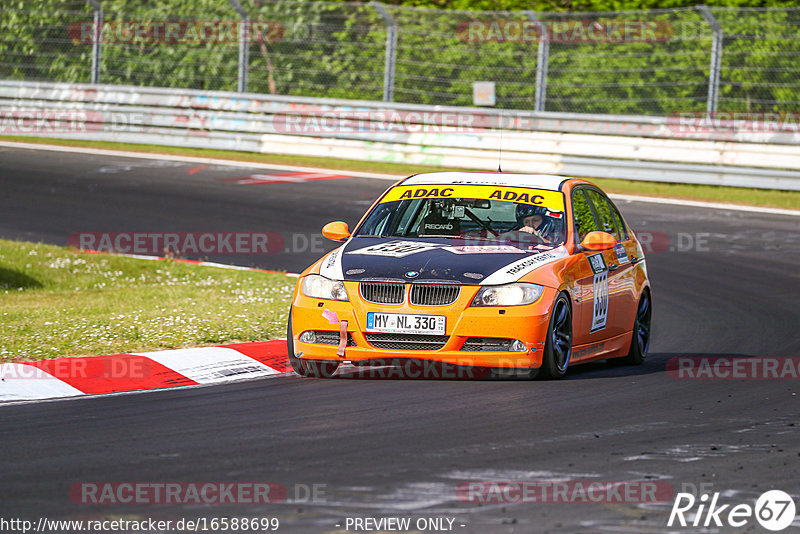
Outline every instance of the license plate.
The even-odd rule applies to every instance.
[[[432,335],[444,335],[445,331],[446,317],[437,315],[423,315],[368,312],[366,329],[368,332],[387,333],[421,334]]]

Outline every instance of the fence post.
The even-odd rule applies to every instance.
[[[101,30],[103,22],[103,10],[98,0],[87,0],[93,9],[94,14],[93,21],[93,41],[92,54],[91,77],[91,83],[96,84],[100,84],[101,50]]]
[[[697,8],[711,28],[713,33],[710,67],[709,83],[707,103],[707,112],[709,115],[715,113],[718,107],[721,61],[723,42],[723,31],[721,26],[706,5],[698,5]]]
[[[229,3],[238,14],[241,20],[239,28],[238,72],[237,91],[241,93],[247,92],[249,64],[250,25],[250,17],[238,0],[229,0]]]
[[[545,110],[546,93],[549,56],[549,38],[547,29],[545,24],[540,21],[534,11],[530,10],[523,11],[530,21],[538,23],[540,32],[537,55],[535,93],[534,111],[540,112]]]
[[[384,86],[383,84],[383,102],[389,102],[393,101],[393,96],[397,47],[397,25],[393,18],[385,8],[383,4],[377,1],[369,3],[378,13],[383,19],[387,27],[387,35],[385,53]]]

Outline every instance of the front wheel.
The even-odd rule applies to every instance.
[[[540,369],[540,377],[548,379],[557,379],[563,377],[566,373],[571,358],[572,348],[572,318],[569,300],[565,294],[561,292],[556,300],[552,311],[543,354],[542,365]]]
[[[339,362],[314,360],[308,360],[296,357],[293,345],[292,316],[290,309],[287,328],[287,347],[289,363],[294,371],[301,376],[308,377],[329,378],[335,373],[339,366]]]

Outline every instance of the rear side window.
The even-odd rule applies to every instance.
[[[620,235],[610,207],[605,197],[595,190],[587,189],[585,192],[590,201],[595,214],[600,225],[600,229],[615,236],[618,241],[620,240]]]
[[[572,192],[572,203],[574,224],[578,243],[580,243],[589,232],[599,230],[588,201],[584,194],[584,190],[580,189]]]
[[[618,241],[628,241],[628,233],[624,222],[618,209],[610,199],[607,199],[607,201],[611,207],[613,216],[619,230],[620,237],[619,235]]]

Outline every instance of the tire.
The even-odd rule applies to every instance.
[[[296,357],[294,351],[292,325],[292,314],[290,309],[287,327],[287,349],[289,362],[294,372],[301,376],[306,377],[329,378],[335,373],[339,366],[339,362],[314,360],[308,360]]]
[[[630,365],[639,365],[644,364],[649,347],[652,312],[652,301],[649,290],[645,289],[641,295],[633,325],[631,344],[628,354],[624,357],[619,359],[620,363]]]
[[[553,306],[543,354],[542,366],[539,371],[539,377],[543,379],[559,379],[565,375],[572,355],[572,318],[569,298],[562,292],[557,298]]]

